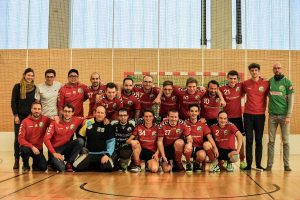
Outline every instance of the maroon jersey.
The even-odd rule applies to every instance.
[[[189,136],[190,134],[190,128],[183,120],[179,120],[176,126],[170,126],[168,120],[166,120],[162,122],[161,123],[159,126],[158,133],[158,137],[164,137],[163,142],[164,140],[164,146],[168,146],[173,144],[177,139]]]
[[[158,129],[157,125],[154,125],[150,128],[145,127],[144,124],[139,124],[141,125],[136,126],[132,134],[133,135],[137,137],[137,139],[140,143],[142,148],[145,149],[149,150],[153,152],[157,151],[157,139]]]
[[[149,93],[145,93],[143,87],[139,85],[135,85],[133,89],[133,93],[134,92],[136,97],[137,97],[141,104],[141,112],[140,116],[142,116],[143,111],[146,109],[151,109],[153,105],[153,102],[159,93],[160,89],[156,87],[153,87]]]
[[[241,100],[242,96],[243,98],[242,91],[242,85],[241,83],[237,83],[234,87],[230,87],[228,84],[221,87],[220,86],[220,90],[223,95],[224,99],[226,102],[226,107],[225,105],[224,110],[227,114],[229,119],[230,118],[238,118],[242,117],[242,113]]]
[[[93,115],[93,111],[94,111],[93,109],[95,105],[96,101],[96,95],[100,94],[98,95],[104,94],[106,89],[106,85],[100,85],[96,90],[91,86],[87,87],[85,91],[84,90],[85,95],[89,100],[89,108],[88,117],[92,117]]]
[[[123,108],[123,103],[121,98],[116,97],[112,100],[110,100],[104,95],[102,99],[94,105],[94,110],[100,105],[105,107],[106,109],[106,117],[111,120],[117,120],[118,118],[118,113],[119,109]]]
[[[203,97],[202,96],[201,103],[201,108],[200,115],[201,117],[209,120],[212,119],[217,119],[219,111],[220,103],[220,98],[217,96],[210,96],[208,92],[207,91]]]
[[[44,149],[43,148],[43,142],[45,133],[52,120],[49,118],[45,116],[41,116],[37,119],[36,119],[31,115],[29,116],[23,120],[20,126],[18,140],[20,145],[23,146],[31,148],[34,146],[40,150]]]
[[[245,109],[244,113],[251,114],[265,114],[266,107],[267,101],[267,97],[269,90],[269,83],[268,81],[263,79],[264,78],[258,78],[260,79],[256,82],[251,79],[245,80],[242,84],[242,92],[246,93],[247,95],[247,99],[245,105]]]
[[[123,90],[121,96],[122,96],[123,104],[124,108],[127,110],[129,117],[130,118],[134,118],[135,109],[136,110],[141,110],[141,106],[140,102],[134,94],[135,93],[133,93],[129,95],[124,94]]]
[[[165,117],[167,117],[168,113],[169,110],[172,109],[178,109],[179,105],[178,107],[179,101],[178,103],[178,98],[173,92],[170,97],[165,97],[163,94],[161,98],[160,112],[160,116]]]
[[[73,105],[75,109],[74,112],[74,116],[78,116],[83,117],[84,113],[83,108],[83,102],[87,99],[84,94],[84,90],[85,91],[87,86],[79,83],[78,85],[72,86],[68,84],[66,84],[60,88],[58,95],[58,111],[62,113],[63,107],[66,103],[69,103]]]
[[[54,148],[57,147],[61,146],[69,142],[70,140],[73,136],[79,125],[80,126],[81,125],[84,119],[80,117],[72,117],[71,121],[70,122],[66,122],[62,120],[58,123],[54,121],[52,122],[51,123],[47,130],[44,138],[44,142],[48,149],[52,154],[56,152],[55,151]]]
[[[235,144],[235,137],[238,130],[236,126],[230,122],[228,122],[225,126],[224,128],[219,127],[219,125],[217,124],[212,125],[210,128],[215,141],[218,148],[227,149],[236,149]]]
[[[179,103],[180,113],[182,119],[187,119],[189,116],[188,112],[189,110],[189,105],[193,104],[197,104],[199,107],[201,103],[201,99],[204,94],[199,90],[198,90],[193,94],[188,94],[187,89],[178,87],[174,86],[176,87],[173,87],[175,94],[176,95],[177,95],[179,99]]]
[[[193,139],[193,146],[195,147],[202,148],[203,146],[203,138],[209,134],[211,133],[211,131],[208,126],[200,121],[198,121],[195,123],[193,123],[189,120],[185,120],[186,124],[189,126],[190,126],[191,131],[191,135]]]

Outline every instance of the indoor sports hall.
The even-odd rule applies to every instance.
[[[1,88],[0,111],[0,199],[36,200],[79,199],[132,199],[136,200],[149,199],[243,199],[247,200],[276,199],[288,200],[299,199],[300,167],[300,94],[299,90],[300,86],[300,1],[296,0],[120,0],[0,0],[0,82]],[[173,172],[165,173],[160,169],[157,173],[147,172],[143,161],[141,173],[117,170],[110,172],[58,172],[52,169],[44,171],[22,170],[22,159],[19,160],[19,169],[13,169],[15,160],[14,151],[15,135],[14,131],[15,117],[11,107],[13,86],[22,79],[24,70],[31,67],[34,71],[34,85],[45,82],[45,71],[50,68],[56,71],[55,80],[63,84],[68,83],[68,70],[78,69],[78,81],[90,87],[90,76],[94,71],[100,74],[101,83],[113,82],[122,85],[123,79],[130,76],[136,84],[142,84],[144,76],[152,76],[154,86],[162,88],[165,80],[171,80],[176,86],[185,87],[187,78],[192,77],[198,79],[198,86],[207,87],[210,80],[216,80],[221,86],[227,84],[227,73],[231,70],[237,70],[240,83],[252,78],[248,66],[252,63],[258,63],[260,67],[260,76],[266,80],[272,79],[274,75],[274,64],[279,62],[284,76],[293,83],[287,88],[294,91],[293,109],[290,116],[289,147],[289,166],[291,170],[287,170],[281,128],[277,127],[275,144],[274,161],[270,171],[255,168],[255,138],[253,143],[253,163],[249,170],[240,170],[240,162],[233,163],[234,171],[229,173],[224,169],[217,173],[210,173],[211,163],[207,163],[200,173]],[[268,104],[265,111],[265,120],[262,141],[262,168],[268,167],[269,115]],[[89,113],[89,99],[84,104],[84,117]],[[45,144],[42,152],[48,159],[48,152]],[[242,101],[242,110],[244,107],[246,99]],[[284,99],[289,102],[289,94]],[[182,161],[185,167],[185,157]],[[256,104],[251,108],[256,109]]]

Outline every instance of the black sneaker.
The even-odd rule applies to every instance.
[[[186,165],[186,169],[185,170],[187,174],[191,174],[193,171],[191,163],[187,163]]]
[[[195,162],[194,161],[193,170],[193,171],[197,173],[201,173],[202,170],[199,163]]]
[[[176,162],[173,164],[172,171],[173,172],[179,172],[184,170],[184,168],[181,162],[180,166],[178,166]]]
[[[251,166],[247,165],[244,169],[241,169],[246,171],[251,170]]]
[[[292,170],[289,166],[285,166],[284,169],[284,171],[292,171]]]
[[[129,171],[132,172],[137,173],[141,172],[141,166],[138,166],[136,165],[132,167]]]
[[[258,166],[255,168],[263,171],[265,171],[267,169],[262,167],[263,166]]]
[[[27,172],[30,171],[30,167],[29,164],[24,164],[22,168],[23,172]]]

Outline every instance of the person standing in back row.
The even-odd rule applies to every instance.
[[[276,130],[279,124],[280,125],[282,138],[283,148],[283,153],[284,171],[291,171],[289,163],[289,145],[290,123],[290,118],[292,113],[294,101],[294,89],[292,84],[290,80],[283,75],[282,71],[282,67],[280,63],[275,63],[273,66],[273,70],[274,76],[270,80],[269,108],[269,132],[268,153],[267,170],[271,171],[274,159],[274,147],[276,135]]]

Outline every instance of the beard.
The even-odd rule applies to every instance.
[[[275,80],[277,81],[281,80],[284,76],[283,74],[275,74],[274,77]]]

